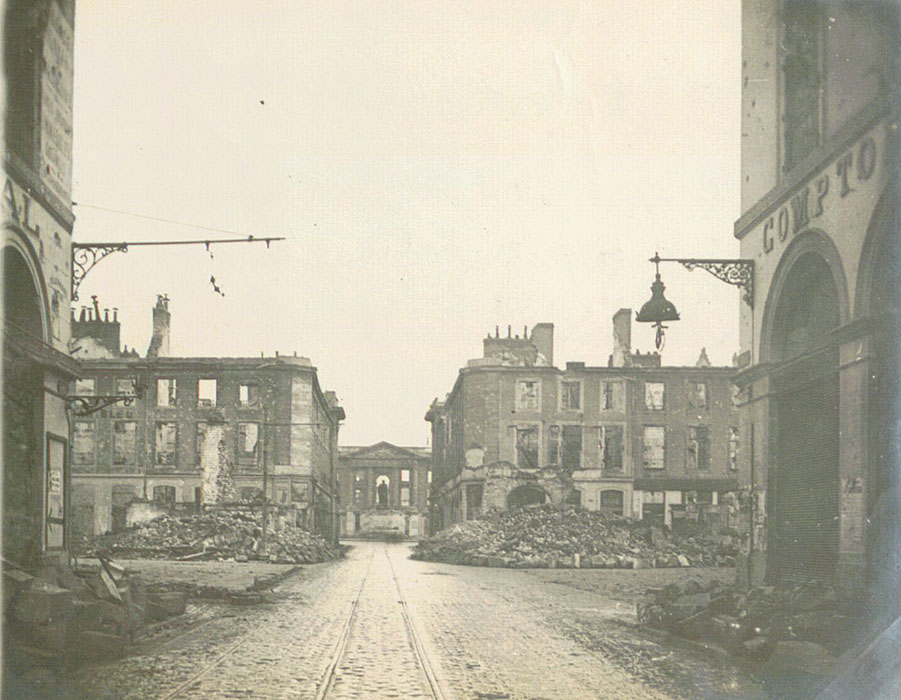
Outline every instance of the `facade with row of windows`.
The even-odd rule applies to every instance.
[[[741,368],[735,379],[741,388],[741,429],[753,439],[740,461],[747,526],[739,568],[745,582],[793,582],[814,578],[873,593],[873,600],[887,603],[889,622],[901,612],[901,464],[899,430],[901,343],[899,291],[901,287],[898,132],[901,23],[897,3],[856,3],[764,0],[743,5],[741,214],[733,229],[744,259],[754,260],[754,291],[751,303],[741,303]]]
[[[417,538],[428,533],[428,493],[431,480],[430,452],[428,448],[396,446],[386,442],[380,442],[373,445],[362,447],[346,446],[339,449],[339,479],[341,535],[349,537],[390,535]]]
[[[125,527],[129,504],[135,501],[155,501],[162,507],[196,507],[240,500],[259,500],[265,487],[269,501],[296,508],[299,523],[325,535],[337,534],[337,494],[336,485],[338,424],[344,415],[333,393],[320,390],[316,370],[307,358],[281,356],[253,358],[177,358],[161,356],[141,358],[133,354],[119,357],[82,358],[82,378],[75,382],[74,393],[85,396],[134,395],[136,383],[141,385],[141,396],[128,405],[118,403],[89,416],[73,420],[72,475],[72,503],[75,531],[84,534],[95,534]],[[155,309],[155,335],[149,355],[167,347],[168,300],[161,296]],[[74,322],[77,333],[81,323],[97,322],[88,309],[88,320]]]
[[[582,507],[635,518],[650,517],[668,525],[687,517],[715,520],[728,526],[730,494],[737,488],[738,458],[742,443],[731,384],[732,368],[711,367],[703,355],[696,367],[661,367],[658,355],[638,355],[629,348],[630,312],[622,309],[615,318],[618,366],[592,367],[572,361],[562,370],[545,361],[536,364],[521,349],[541,338],[509,338],[509,348],[500,337],[486,338],[484,356],[461,369],[454,387],[444,401],[434,401],[425,418],[432,424],[433,455],[433,518],[436,529],[472,517],[489,508],[505,508],[543,501],[579,503]],[[531,357],[552,358],[552,347],[545,347]]]

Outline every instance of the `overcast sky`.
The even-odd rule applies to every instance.
[[[202,247],[137,248],[102,261],[81,286],[81,304],[97,293],[102,306],[119,308],[123,343],[146,352],[155,294],[170,295],[172,356],[253,356],[296,352],[313,360],[323,388],[336,391],[347,413],[340,443],[426,445],[429,426],[422,419],[432,399],[451,390],[459,368],[480,353],[486,333],[547,321],[555,323],[555,361],[605,365],[612,348],[611,315],[621,307],[639,308],[650,296],[653,251],[672,257],[739,257],[731,227],[739,212],[740,4],[718,0],[550,2],[455,2],[275,2],[78,0],[76,20],[74,161],[75,241],[176,240],[228,235],[103,211],[90,205],[285,241],[271,245],[214,246],[212,258]],[[667,295],[683,316],[670,326],[663,363],[693,365],[703,345],[714,364],[728,365],[737,348],[740,292],[701,272],[670,264],[661,267]],[[653,328],[633,323],[633,348],[653,350]],[[214,293],[211,274],[226,295]]]

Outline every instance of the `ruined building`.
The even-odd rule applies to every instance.
[[[341,534],[348,536],[378,536],[388,534],[413,538],[424,536],[428,531],[428,493],[431,480],[430,449],[418,447],[399,447],[383,441],[370,446],[360,447],[341,447],[339,451],[339,477]]]
[[[710,366],[705,353],[696,367],[664,367],[657,353],[640,354],[631,350],[631,311],[622,308],[614,317],[614,349],[607,366],[587,366],[581,362],[569,362],[563,369],[553,366],[553,324],[540,324],[522,337],[496,334],[483,339],[483,355],[460,370],[454,387],[443,401],[434,400],[425,417],[432,427],[432,510],[430,516],[433,531],[493,508],[502,509],[538,502],[571,503],[632,518],[650,518],[674,527],[686,519],[705,520],[713,527],[731,527],[732,494],[737,488],[738,455],[741,449],[731,387],[732,368]]]
[[[86,535],[126,527],[130,505],[150,502],[163,507],[192,508],[233,501],[259,499],[265,486],[269,501],[294,508],[299,523],[329,537],[337,534],[337,441],[339,422],[345,417],[334,393],[320,389],[316,369],[307,358],[282,356],[246,358],[200,357],[169,357],[170,301],[161,295],[153,311],[153,334],[145,357],[118,351],[120,326],[115,311],[111,316],[96,305],[84,308],[73,321],[74,353],[81,358],[83,370],[74,390],[79,394],[113,395],[143,393],[129,405],[115,404],[92,415],[74,419],[71,504],[75,530]]]

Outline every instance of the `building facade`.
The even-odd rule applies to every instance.
[[[704,354],[696,367],[662,367],[659,355],[633,353],[630,344],[630,310],[624,308],[614,316],[614,352],[607,366],[598,368],[571,361],[562,369],[553,366],[553,326],[542,323],[522,338],[490,336],[483,341],[483,357],[461,369],[453,389],[443,401],[434,400],[425,418],[432,426],[432,523],[434,531],[491,509],[505,509],[537,502],[570,503],[631,518],[647,518],[676,527],[688,520],[703,520],[718,528],[731,526],[730,509],[738,483],[739,423],[730,383],[734,369],[710,366]]]
[[[428,494],[431,477],[431,454],[429,448],[411,447],[399,447],[383,441],[367,447],[341,447],[339,451],[339,479],[341,536],[375,536],[389,534],[414,538],[426,535],[428,531]]]
[[[740,562],[743,577],[752,583],[822,579],[856,590],[868,588],[883,600],[901,601],[899,554],[899,358],[899,250],[897,120],[899,23],[895,3],[785,2],[766,0],[743,4],[742,214],[734,226],[743,257],[755,264],[753,305],[742,303],[741,346],[742,432],[750,448],[743,456],[741,472],[747,533]]]
[[[345,416],[333,392],[321,391],[315,367],[304,357],[214,358],[168,358],[169,300],[160,296],[154,309],[154,331],[146,357],[118,352],[119,321],[98,309],[83,309],[73,326],[83,371],[73,390],[79,395],[121,395],[134,392],[136,383],[144,392],[129,405],[115,404],[94,414],[74,419],[72,460],[72,506],[75,530],[82,534],[96,534],[126,527],[129,506],[135,502],[155,502],[161,506],[209,505],[240,500],[258,500],[265,493],[270,502],[294,508],[299,523],[325,536],[337,535],[337,442],[339,423]]]
[[[66,531],[69,431],[66,397],[67,386],[78,374],[78,364],[68,356],[70,329],[68,306],[71,289],[71,241],[74,218],[71,207],[72,111],[74,3],[70,0],[37,0],[33,2],[8,2],[4,9],[4,58],[5,102],[3,148],[3,421],[3,555],[5,560],[27,568],[42,557],[64,556],[69,539]]]

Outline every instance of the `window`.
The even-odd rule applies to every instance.
[[[605,425],[601,427],[600,442],[601,463],[604,471],[614,471],[618,472],[623,470],[623,455],[624,449],[623,430],[623,426],[619,425]]]
[[[665,465],[665,428],[662,426],[645,426],[643,433],[643,464],[645,469],[664,469]]]
[[[353,503],[358,505],[363,503],[364,498],[363,497],[364,492],[362,486],[355,486],[353,490]]]
[[[560,404],[562,409],[576,411],[581,410],[581,382],[577,381],[562,381],[560,385],[561,387],[561,400]]]
[[[402,469],[401,472],[401,482],[409,483],[410,481],[410,470],[406,469]]]
[[[603,381],[601,384],[601,411],[624,411],[623,390],[623,381]]]
[[[537,426],[529,426],[527,427],[516,427],[516,456],[517,460],[516,465],[520,468],[538,468],[538,430]]]
[[[665,388],[664,383],[660,382],[645,382],[645,406],[646,410],[664,410]]]
[[[176,490],[174,486],[163,485],[153,487],[153,501],[161,505],[172,506],[176,503]]]
[[[158,422],[155,427],[155,450],[154,463],[157,465],[176,465],[176,434],[177,428],[175,422]]]
[[[291,503],[304,503],[308,501],[309,497],[308,483],[301,481],[291,481]]]
[[[157,407],[175,407],[176,403],[176,379],[172,378],[157,379]]]
[[[818,146],[820,134],[820,103],[822,87],[822,77],[820,61],[820,44],[821,20],[819,4],[813,0],[793,0],[784,4],[783,70],[784,74],[784,157],[783,170],[787,172],[797,165]]]
[[[120,395],[135,396],[135,388],[134,381],[130,378],[115,378],[115,394]]]
[[[402,486],[400,490],[401,506],[410,506],[410,487]]]
[[[355,483],[361,483],[365,482],[365,472],[361,471],[357,471],[355,474]]]
[[[690,407],[704,410],[708,409],[707,386],[706,382],[689,382],[688,387],[688,402]]]
[[[430,484],[432,483],[432,471],[430,470],[428,471],[427,472],[427,483]]]
[[[244,457],[256,457],[257,451],[259,427],[258,423],[238,423],[238,440],[239,456]]]
[[[539,382],[536,380],[520,380],[517,382],[516,403],[517,410],[539,410],[540,406],[539,395]]]
[[[113,464],[131,465],[135,463],[136,445],[136,421],[127,421],[117,420],[113,422]]]
[[[95,423],[87,421],[76,421],[74,424],[73,447],[73,464],[93,464],[95,460]]]
[[[562,429],[562,447],[561,451],[562,465],[562,469],[569,471],[581,469],[582,438],[582,428],[578,425],[564,425]]]
[[[251,383],[243,383],[239,385],[239,405],[243,407],[258,405],[259,400],[259,390],[258,385]]]
[[[606,515],[619,516],[623,516],[623,492],[618,490],[605,490],[600,493],[600,502],[599,506],[602,513]]]
[[[217,381],[214,379],[200,379],[198,382],[198,406],[205,407],[217,406]]]
[[[729,464],[729,468],[734,471],[738,469],[738,459],[740,444],[739,427],[730,427],[728,447]]]
[[[548,437],[548,456],[547,465],[550,467],[555,467],[559,465],[559,442],[560,428],[556,425],[549,426]]]
[[[77,379],[75,383],[75,394],[78,396],[95,396],[95,379],[91,378],[86,379]]]
[[[690,426],[688,429],[688,440],[686,452],[686,464],[687,468],[705,471],[709,470],[710,463],[708,429],[706,426]]]

